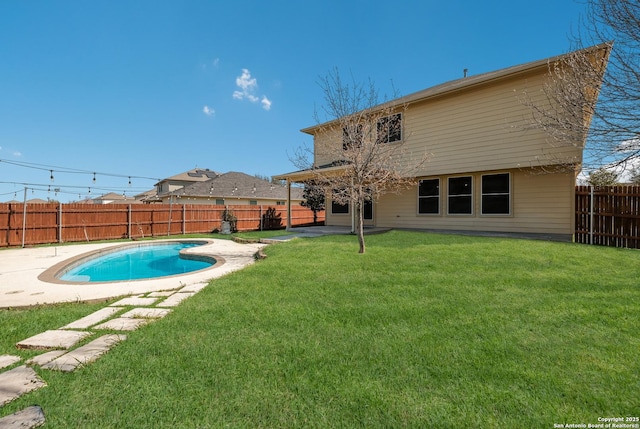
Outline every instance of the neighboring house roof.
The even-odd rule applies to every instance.
[[[154,197],[157,195],[157,191],[155,188],[135,195],[135,199],[143,201],[144,200],[150,197]]]
[[[171,192],[195,182],[207,181],[221,174],[217,172],[209,169],[202,169],[196,168],[161,180],[155,184],[156,188],[155,189],[136,196],[136,198],[144,202],[158,202],[162,201],[162,197],[170,194]]]
[[[126,197],[125,195],[113,192],[111,192],[92,199],[93,202],[97,204],[102,204],[112,202],[136,202],[135,197]]]
[[[214,178],[220,174],[220,173],[207,169],[199,169],[197,168],[163,179],[157,183],[169,181],[185,181],[190,182],[205,181]]]
[[[220,198],[266,199],[281,200],[287,200],[287,188],[280,185],[273,184],[268,181],[240,172],[228,172],[206,181],[194,183],[183,188],[172,192],[169,194],[181,197]],[[296,188],[292,188],[291,200],[302,200],[302,189]]]

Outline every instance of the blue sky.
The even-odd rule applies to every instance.
[[[571,49],[569,35],[576,30],[585,5],[575,0],[398,1],[352,0],[220,1],[206,0],[4,0],[0,4],[0,183],[0,190],[0,202],[22,197],[25,184],[38,190],[29,192],[28,198],[54,198],[64,202],[117,190],[130,195],[153,187],[155,181],[196,167],[269,176],[295,170],[289,159],[296,148],[313,141],[298,130],[314,125],[313,111],[324,103],[317,79],[335,68],[359,81],[373,80],[382,95],[396,91],[404,95],[461,77],[465,68],[473,75],[564,53]],[[49,187],[63,191],[57,195],[47,192]]]

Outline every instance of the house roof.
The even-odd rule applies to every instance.
[[[93,201],[102,201],[106,200],[117,201],[131,201],[136,199],[133,197],[128,197],[122,194],[117,193],[113,192],[109,192],[111,193],[104,194],[98,197],[94,198],[93,197]]]
[[[241,172],[228,172],[215,177],[206,181],[198,182],[188,185],[181,189],[169,193],[169,195],[175,195],[180,197],[221,198],[267,199],[280,200],[287,200],[287,188]],[[296,188],[291,188],[291,200],[302,199],[302,189]]]
[[[205,181],[214,178],[221,174],[217,172],[209,169],[200,169],[196,168],[164,179],[159,182],[172,181],[185,181],[192,182]]]
[[[561,55],[509,67],[498,70],[462,78],[446,82],[381,104],[378,108],[397,106],[404,104],[410,104],[445,95],[472,88],[476,86],[485,85],[491,82],[509,78],[522,74],[529,73],[537,69],[548,69],[549,64],[555,63],[573,54],[573,52]],[[587,52],[607,51],[611,49],[611,43],[604,43],[581,50]],[[313,135],[315,130],[321,126],[329,124],[336,121],[332,120],[324,124],[320,124],[310,127],[302,129],[302,132]]]

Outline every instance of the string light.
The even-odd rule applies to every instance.
[[[93,176],[93,180],[92,178],[93,183],[96,183],[96,174],[94,171]]]
[[[53,170],[50,170],[50,179],[52,183],[54,181]]]

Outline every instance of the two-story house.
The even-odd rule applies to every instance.
[[[400,121],[400,132],[394,133],[392,141],[387,138],[383,144],[405,144],[406,154],[428,152],[431,156],[415,175],[414,185],[398,194],[385,194],[364,209],[365,224],[379,227],[484,233],[521,234],[571,241],[574,233],[576,177],[581,168],[586,135],[571,144],[556,145],[542,128],[530,126],[533,116],[531,107],[522,101],[525,95],[542,98],[545,86],[550,82],[552,66],[570,54],[559,56],[448,82],[390,101],[404,108],[393,120]],[[342,167],[324,158],[316,151],[314,171],[304,170],[275,176],[291,184],[312,179],[320,168],[338,170]],[[326,225],[354,226],[353,211],[349,206],[334,204],[327,201]],[[301,131],[314,137],[314,146],[326,145],[329,133],[319,131],[331,126],[331,122],[306,128]],[[604,44],[584,50],[605,65],[609,47]],[[591,118],[586,111],[584,121],[588,124]],[[591,92],[596,98],[598,88],[592,88]],[[339,138],[331,144],[341,145]],[[340,129],[333,134],[340,137]]]

